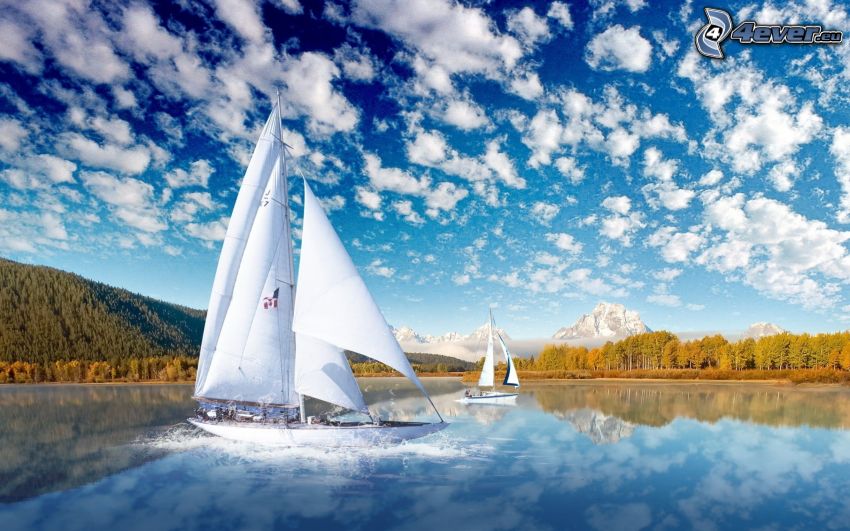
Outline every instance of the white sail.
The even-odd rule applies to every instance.
[[[507,370],[503,383],[503,385],[508,385],[516,387],[520,385],[517,373],[512,360],[512,356],[509,351],[501,335],[497,335],[506,360]]]
[[[488,340],[487,349],[478,384],[479,387],[490,386],[494,386],[494,354],[493,333],[492,312],[491,312],[488,324]]]
[[[252,402],[296,405],[298,401],[293,389],[291,316],[292,294],[285,186],[285,177],[277,164],[273,169],[250,232],[232,294],[231,300],[205,380],[198,393],[202,397]]]
[[[364,355],[386,364],[400,372],[414,383],[428,396],[425,390],[391,331],[387,323],[318,201],[305,181],[303,231],[293,329],[300,339],[303,334],[341,348]],[[303,356],[299,349],[297,357]]]
[[[267,121],[247,168],[235,203],[221,251],[210,298],[202,341],[195,390],[195,394],[201,394],[219,338],[225,318],[229,309],[234,287],[240,268],[246,243],[260,203],[260,199],[281,153],[279,112],[276,106]]]
[[[367,407],[361,391],[353,375],[349,364],[342,350],[334,346],[304,334],[298,333],[296,337],[297,354],[295,362],[295,380],[298,393],[332,403],[348,409],[368,413]]]

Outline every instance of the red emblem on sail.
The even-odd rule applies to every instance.
[[[278,308],[278,302],[279,288],[277,288],[271,297],[265,297],[262,299],[263,303],[263,309]]]

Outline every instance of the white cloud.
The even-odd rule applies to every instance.
[[[208,243],[223,241],[225,237],[229,221],[229,217],[223,217],[219,219],[204,223],[187,223],[184,228],[187,235],[204,241]]]
[[[0,60],[14,62],[18,64],[31,74],[38,74],[41,70],[41,55],[33,45],[34,40],[30,30],[15,23],[11,20],[0,20]]]
[[[526,187],[526,180],[519,176],[512,160],[504,153],[500,149],[499,141],[493,140],[488,143],[486,152],[484,156],[484,162],[505,184],[513,188],[522,189]]]
[[[514,127],[523,134],[522,141],[533,153],[527,164],[533,168],[552,163],[552,154],[560,152],[563,146],[571,146],[574,150],[584,144],[592,150],[607,153],[615,165],[628,166],[630,157],[639,147],[641,138],[657,138],[674,140],[683,143],[688,141],[683,124],[672,124],[666,114],[654,114],[647,108],[642,109],[626,100],[612,85],[604,88],[602,101],[596,101],[574,89],[560,90],[557,95],[562,105],[560,110],[564,118],[559,117],[558,109],[542,107],[530,120],[516,111],[509,113],[508,117]]]
[[[14,163],[16,167],[5,170],[0,174],[0,179],[4,180],[13,187],[19,189],[36,189],[49,187],[54,184],[75,182],[73,175],[77,167],[74,163],[52,155],[43,154],[17,159]]]
[[[551,153],[559,150],[562,143],[562,137],[565,131],[555,111],[540,109],[532,119],[526,128],[522,141],[534,152],[529,160],[529,165],[534,168],[551,163]]]
[[[382,204],[382,197],[376,192],[367,188],[368,187],[357,186],[355,189],[355,198],[357,202],[365,207],[370,211],[377,213],[378,215],[377,219],[383,219],[382,214],[379,212]]]
[[[57,214],[50,212],[33,212],[9,210],[0,207],[0,250],[16,253],[36,253],[42,248],[50,248],[69,249],[68,241],[70,237],[61,219]]]
[[[372,185],[379,191],[387,190],[401,194],[412,195],[422,195],[430,188],[430,179],[424,176],[418,179],[414,177],[409,173],[398,168],[386,168],[382,166],[381,159],[376,155],[368,153],[364,155],[365,167],[365,171]]]
[[[425,59],[426,64],[439,68],[446,75],[462,72],[478,72],[494,78],[499,70],[512,68],[524,52],[514,37],[499,35],[495,25],[481,9],[468,7],[445,0],[360,0],[352,9],[352,19],[359,25],[380,29],[401,40]]]
[[[376,76],[377,72],[376,64],[377,60],[371,55],[367,49],[363,49],[355,48],[346,42],[334,51],[334,60],[342,69],[342,71],[346,78],[359,82],[372,82]]]
[[[392,206],[396,213],[400,215],[406,221],[414,225],[420,225],[424,223],[424,219],[414,210],[411,200],[400,200],[392,203]]]
[[[560,157],[555,160],[555,165],[560,173],[569,179],[570,183],[576,185],[582,182],[585,176],[585,168],[577,166],[576,159],[569,157]]]
[[[376,276],[380,276],[386,278],[391,278],[395,273],[395,269],[384,264],[383,260],[379,259],[374,259],[365,269],[371,274]]]
[[[663,269],[653,272],[652,275],[655,279],[665,282],[669,282],[675,279],[682,273],[682,269],[670,268],[663,268]]]
[[[32,24],[40,29],[41,42],[52,54],[60,66],[79,76],[95,83],[109,84],[128,78],[131,71],[125,61],[115,52],[110,41],[111,32],[98,11],[90,9],[86,2],[61,2],[50,0],[30,0],[16,4],[16,8],[27,14]]]
[[[602,206],[607,209],[618,214],[625,215],[631,210],[631,200],[626,196],[611,196],[604,199],[602,203]]]
[[[487,125],[489,122],[484,110],[474,102],[470,100],[454,99],[449,102],[443,115],[443,120],[447,123],[465,131],[476,129]]]
[[[705,241],[702,236],[693,232],[677,232],[674,227],[665,226],[657,230],[651,235],[647,241],[648,245],[652,247],[660,247],[662,256],[665,261],[669,263],[682,262],[688,262],[691,253],[697,250]]]
[[[211,211],[220,206],[214,202],[209,192],[190,192],[183,195],[180,201],[175,204],[171,211],[169,216],[172,221],[184,223],[196,221],[196,216],[199,211]]]
[[[541,201],[537,201],[532,206],[530,213],[540,224],[548,226],[555,217],[560,212],[560,207],[557,205]]]
[[[761,170],[765,163],[782,161],[794,155],[801,146],[812,141],[822,129],[823,119],[814,112],[813,103],[807,102],[798,106],[794,93],[789,87],[768,78],[759,70],[750,64],[745,56],[742,60],[719,65],[717,69],[708,70],[701,67],[700,56],[691,50],[679,64],[678,75],[692,81],[694,89],[714,126],[703,140],[706,155],[731,163],[736,172],[752,173]]]
[[[427,208],[426,213],[429,217],[434,218],[438,217],[441,211],[453,211],[457,203],[468,195],[467,190],[457,187],[454,183],[443,182],[432,188],[430,178],[426,176],[417,179],[409,173],[398,168],[389,168],[383,167],[380,157],[367,152],[364,156],[365,166],[365,171],[373,188],[378,191],[389,191],[404,195],[410,195],[423,197]],[[358,193],[358,199],[362,194],[364,199],[370,199],[363,194]]]
[[[518,36],[526,46],[533,47],[539,42],[548,40],[551,36],[546,19],[537,15],[531,7],[527,6],[518,11],[511,12],[507,18],[507,26],[510,31]]]
[[[622,165],[627,162],[629,157],[636,151],[639,146],[640,140],[638,135],[632,134],[621,128],[617,128],[608,135],[605,144],[607,151],[615,165]]]
[[[679,47],[679,41],[668,39],[665,32],[661,30],[652,31],[652,37],[658,44],[662,53],[662,60],[672,57],[675,55]]]
[[[596,36],[588,43],[585,55],[585,60],[592,69],[605,71],[622,70],[633,72],[645,72],[650,67],[652,47],[650,43],[640,35],[640,26],[631,27],[627,29],[618,24],[608,28]]]
[[[493,183],[499,181],[512,188],[523,189],[527,181],[518,175],[513,161],[502,151],[499,140],[488,141],[485,153],[479,157],[468,157],[449,147],[444,135],[436,130],[427,131],[414,124],[409,128],[415,135],[413,140],[408,140],[406,144],[408,159],[413,163],[439,169],[448,174],[458,176],[471,182],[475,193],[484,198],[488,205],[499,206],[498,191]],[[428,187],[427,177],[423,177],[421,188]],[[401,170],[396,170],[396,175],[401,175]]]
[[[29,131],[24,127],[20,121],[14,118],[0,118],[0,149],[9,152],[14,152],[18,151],[23,140],[29,135]]]
[[[142,231],[150,233],[160,232],[166,229],[167,225],[161,218],[155,200],[153,187],[149,184],[133,178],[118,178],[103,172],[82,172],[81,178],[86,188],[95,196],[109,205],[112,215],[120,221],[129,226]]]
[[[582,243],[576,240],[572,235],[565,233],[546,233],[546,239],[556,245],[560,249],[568,252],[572,254],[580,254],[583,247]]]
[[[622,245],[627,247],[631,246],[631,237],[637,230],[645,226],[642,215],[638,212],[632,212],[626,215],[613,214],[601,220],[600,234],[608,238],[620,241]]]
[[[349,131],[353,129],[359,120],[359,112],[342,94],[333,87],[332,81],[340,76],[339,68],[323,54],[312,52],[306,52],[297,58],[291,58],[284,62],[281,78],[287,87],[284,108],[290,110],[287,114],[304,115],[308,116],[308,127],[315,132],[325,134]]]
[[[716,169],[712,169],[701,177],[698,183],[703,186],[713,186],[719,183],[723,179],[724,175],[722,171]]]
[[[189,171],[179,168],[165,174],[165,178],[170,187],[175,188],[196,186],[206,188],[208,185],[208,181],[214,170],[207,160],[201,159],[191,163]]]
[[[407,143],[407,154],[410,161],[417,164],[428,166],[435,166],[444,161],[448,150],[448,146],[446,141],[442,134],[437,131],[419,131],[413,141]]]
[[[264,40],[265,28],[258,10],[259,5],[251,0],[215,0],[216,11],[220,19],[227,23],[241,36],[248,41],[255,43],[260,43]]]
[[[768,177],[776,190],[782,192],[786,192],[792,189],[796,175],[799,173],[799,169],[792,160],[785,160],[774,166],[769,172]]]
[[[658,149],[651,147],[644,152],[644,175],[648,177],[654,177],[657,181],[646,185],[641,189],[647,196],[648,203],[655,209],[658,202],[669,210],[681,210],[688,207],[695,194],[692,190],[683,189],[678,187],[673,178],[679,164],[674,160],[665,160]]]
[[[509,82],[509,90],[513,93],[527,100],[533,101],[542,95],[544,90],[537,72],[529,72],[529,73],[517,75]]]
[[[303,7],[299,0],[275,0],[276,4],[284,10],[287,14],[294,15],[303,14]]]
[[[452,277],[453,283],[459,286],[465,285],[470,283],[471,279],[469,274],[457,274]]]
[[[818,277],[850,283],[850,258],[845,243],[850,237],[850,232],[831,229],[821,221],[807,219],[779,201],[761,197],[745,200],[743,194],[713,198],[705,205],[705,222],[713,230],[718,230],[723,238],[713,243],[695,260],[711,269],[730,274],[738,271],[745,282],[770,297],[799,303],[808,308],[833,306],[836,302],[837,287],[832,281],[820,282]]]
[[[647,0],[591,0],[590,4],[593,8],[592,20],[603,19],[612,16],[619,7],[627,7],[631,13],[635,13],[647,5]]]
[[[141,173],[147,168],[151,158],[150,150],[141,146],[135,146],[127,148],[108,143],[100,144],[78,133],[69,132],[60,134],[58,138],[59,149],[66,157],[78,160],[89,166],[112,169],[125,173],[134,174]]]
[[[839,127],[834,130],[832,140],[830,147],[830,152],[836,160],[835,169],[835,174],[840,186],[842,193],[836,218],[841,223],[850,223],[850,128],[845,128]]]
[[[811,103],[804,104],[798,113],[794,115],[784,112],[779,99],[766,101],[752,114],[746,110],[739,108],[736,114],[737,118],[733,127],[724,134],[724,145],[732,160],[732,164],[736,171],[749,172],[760,169],[764,161],[777,161],[796,153],[800,145],[810,142],[822,127],[822,120],[813,110]]]
[[[333,196],[325,198],[319,198],[319,201],[323,208],[326,212],[330,212],[343,209],[345,207],[346,201],[344,197],[338,194]]]
[[[61,219],[55,213],[45,212],[41,216],[41,220],[44,231],[44,235],[48,238],[55,240],[68,240],[68,233]]]
[[[555,1],[550,4],[549,9],[547,13],[547,17],[552,18],[558,22],[558,24],[567,30],[573,29],[574,24],[570,13],[568,4],[559,1]]]

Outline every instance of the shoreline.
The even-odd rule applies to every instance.
[[[701,379],[695,378],[683,379],[605,377],[576,379],[572,378],[526,378],[522,384],[528,386],[574,384],[574,385],[599,384],[676,385],[690,386],[699,385],[707,386],[714,385],[726,386],[754,384],[758,387],[776,387],[814,390],[845,389],[850,390],[850,386],[846,383],[826,382],[809,382],[795,383],[786,379],[763,379],[759,380],[727,379]],[[12,383],[0,384],[0,389],[6,388],[34,386],[118,386],[141,385],[194,385],[193,381],[149,381],[75,382],[44,382]],[[425,376],[421,374],[417,376],[428,378],[446,378],[459,379],[467,386],[474,386],[475,382],[465,381],[461,373],[448,373]],[[356,375],[357,378],[393,378],[404,379],[402,375],[384,374],[374,374],[372,375]]]

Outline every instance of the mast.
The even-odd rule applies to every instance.
[[[288,233],[283,236],[287,238],[289,257],[289,277],[287,281],[290,290],[289,309],[290,318],[289,327],[291,332],[292,319],[294,315],[295,288],[294,275],[294,252],[291,234],[291,219],[289,207],[287,152],[287,145],[282,138],[283,128],[282,124],[280,90],[276,88],[277,109],[280,122],[281,138],[277,139],[281,142],[280,164],[278,177],[283,187],[283,207],[285,223]],[[304,409],[304,399],[302,394],[298,393],[299,399],[299,414],[301,422],[306,422],[306,417]],[[283,361],[284,351],[281,343],[281,358],[282,386],[287,379],[283,372]],[[290,337],[291,352],[295,352],[294,332]]]
[[[488,326],[489,340],[492,344],[493,338],[493,319],[492,308],[488,304],[489,319]],[[496,365],[495,356],[492,356],[491,360],[493,367],[493,372],[494,376],[492,386],[492,391],[495,391],[495,371]]]

